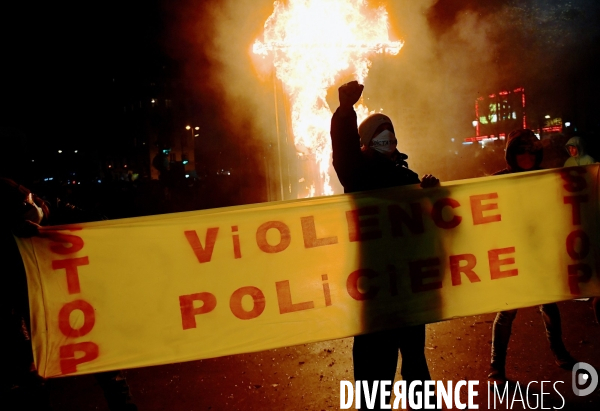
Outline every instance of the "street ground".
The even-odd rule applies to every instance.
[[[340,380],[352,380],[352,338],[335,340],[276,349],[262,352],[175,364],[124,370],[134,399],[140,411],[263,410],[307,410],[312,411],[340,409]],[[565,381],[555,385],[559,393],[548,383],[544,384],[543,409],[560,409],[572,411],[600,409],[600,387],[587,397],[577,397],[571,389],[572,372],[555,366],[544,332],[543,322],[537,307],[520,309],[514,323],[507,363],[507,376],[522,388],[523,403],[517,393],[513,404],[497,403],[496,409],[541,409],[539,381]],[[426,351],[432,378],[444,381],[479,380],[477,403],[480,410],[494,409],[492,396],[488,409],[487,369],[489,364],[492,326],[495,313],[456,319],[428,325]],[[575,358],[600,370],[600,326],[595,321],[590,301],[567,301],[559,303],[563,324],[563,337],[567,347]],[[108,410],[100,388],[91,375],[52,379],[47,382],[54,409],[62,411]],[[526,405],[526,387],[530,381],[538,381],[530,386],[528,407]],[[510,392],[511,400],[516,395],[513,388]]]

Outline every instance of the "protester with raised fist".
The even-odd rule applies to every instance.
[[[357,127],[357,116],[353,106],[361,96],[364,86],[353,80],[339,88],[340,105],[332,117],[330,133],[332,141],[333,165],[346,193],[414,184],[419,184],[425,188],[439,186],[439,179],[427,174],[420,180],[417,174],[408,168],[407,155],[397,150],[397,140],[391,118],[381,113],[376,113],[369,116]],[[376,380],[393,381],[395,377],[399,350],[402,356],[402,377],[407,383],[431,379],[425,356],[425,325],[398,328],[361,335],[354,337],[353,353],[354,373],[355,380],[368,381],[371,387]],[[375,409],[379,409],[380,399],[378,394]],[[361,404],[365,407],[364,395]]]

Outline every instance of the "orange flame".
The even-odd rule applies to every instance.
[[[390,41],[388,31],[388,14],[384,7],[369,10],[365,0],[288,0],[287,5],[280,1],[274,1],[274,11],[264,24],[263,41],[256,40],[253,45],[253,53],[263,56],[272,56],[277,78],[282,82],[284,90],[290,101],[292,133],[297,150],[306,154],[313,155],[317,164],[322,185],[319,191],[313,186],[309,195],[334,195],[330,183],[329,169],[331,158],[331,145],[329,137],[329,127],[332,113],[326,101],[327,89],[333,85],[341,73],[351,71],[359,82],[363,83],[368,73],[371,63],[367,57],[374,53],[398,54],[403,45],[402,41]],[[369,114],[367,108],[361,104],[356,108],[360,120]]]

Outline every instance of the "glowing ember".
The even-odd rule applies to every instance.
[[[291,121],[296,149],[314,157],[318,167],[322,186],[320,190],[312,186],[310,195],[333,195],[328,171],[331,159],[331,146],[329,136],[329,127],[332,113],[326,101],[327,89],[333,85],[340,73],[351,71],[359,82],[363,83],[371,63],[366,57],[373,53],[387,53],[396,55],[404,44],[399,41],[390,41],[388,33],[388,16],[385,8],[368,9],[365,0],[288,0],[286,4],[275,0],[273,14],[266,20],[263,41],[256,40],[253,46],[254,53],[264,56],[272,55],[277,77],[282,83],[291,104]],[[360,120],[368,114],[368,109],[360,104],[356,109]]]

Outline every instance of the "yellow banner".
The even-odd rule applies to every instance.
[[[28,278],[36,365],[44,378],[187,361],[255,351],[350,336],[386,328],[430,322],[588,296],[600,296],[600,253],[599,164],[452,182],[430,190],[412,186],[361,193],[83,224],[45,229],[41,238],[18,239]]]

